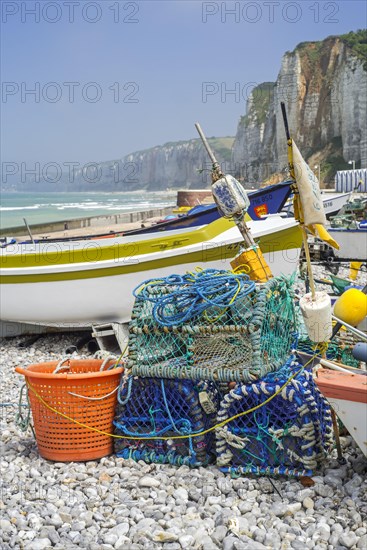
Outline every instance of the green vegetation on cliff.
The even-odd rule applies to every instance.
[[[363,61],[363,68],[367,71],[367,29],[362,29],[355,32],[350,32],[346,34],[340,35],[340,38],[356,55],[359,58]]]
[[[224,159],[229,161],[231,158],[231,152],[235,137],[227,136],[225,137],[212,137],[208,138],[208,142],[216,154]],[[201,147],[203,146],[200,138],[196,138],[189,140],[184,140],[173,142],[167,142],[162,145],[155,146],[150,148],[132,153],[133,155],[144,154],[155,151],[165,148],[175,148],[181,146],[186,146],[191,143],[196,147]]]
[[[213,137],[208,139],[208,141],[214,152],[217,156],[222,158],[226,161],[230,162],[232,154],[232,148],[234,141],[235,137],[221,137],[219,138]]]
[[[355,55],[363,61],[363,68],[367,71],[367,29],[363,29],[354,32],[354,31],[338,36],[330,36],[321,41],[313,42],[302,42],[296,46],[295,51],[299,53],[301,60],[308,62],[309,69],[313,72],[316,69],[319,73],[322,69],[322,64],[321,59],[328,47],[328,43],[332,40],[339,39],[352,50]]]
[[[314,66],[319,63],[322,51],[323,46],[325,41],[319,41],[317,42],[303,42],[297,45],[295,51],[299,53],[301,57],[306,57],[310,63]]]
[[[255,87],[252,92],[251,97],[252,101],[248,114],[242,117],[241,118],[241,122],[248,126],[250,122],[255,122],[261,124],[265,122],[269,109],[269,107],[272,91],[275,85],[275,82],[264,82]]]

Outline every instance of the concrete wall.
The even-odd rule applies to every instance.
[[[164,208],[154,209],[143,211],[127,212],[119,214],[114,214],[68,220],[42,224],[32,224],[31,229],[32,233],[37,234],[44,232],[45,233],[60,231],[64,231],[64,224],[67,223],[68,229],[77,229],[87,227],[92,227],[111,226],[112,230],[114,225],[146,220],[155,217],[163,217],[171,213],[173,207],[168,207]],[[0,229],[0,235],[13,237],[11,236],[23,235],[28,233],[24,225],[11,228]]]

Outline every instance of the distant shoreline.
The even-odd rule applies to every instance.
[[[42,232],[45,226],[56,223],[63,224],[67,222],[71,224],[76,220],[104,216],[115,216],[128,214],[132,212],[147,211],[153,209],[168,207],[172,208],[176,203],[176,192],[141,192],[135,193],[120,192],[116,193],[29,193],[2,193],[0,211],[0,230],[2,234],[14,231],[19,235],[18,228],[24,228],[24,216],[30,226],[39,228]],[[112,217],[108,223],[115,223]],[[120,222],[118,217],[116,223]]]
[[[90,230],[95,233],[97,228],[99,232],[122,231],[127,229],[132,229],[138,227],[143,223],[159,219],[171,213],[174,205],[168,207],[128,212],[117,214],[108,214],[86,217],[82,217],[47,223],[35,224],[30,225],[33,237],[47,236],[52,233],[53,238],[58,233],[69,236],[73,234],[85,235],[91,232]],[[25,226],[21,225],[16,227],[0,228],[0,236],[20,237],[29,238]]]
[[[139,194],[137,195],[148,194],[150,195],[155,194],[160,194],[165,193],[175,195],[178,191],[187,188],[181,187],[183,188],[160,190],[148,190],[140,189],[132,191],[97,191],[99,190],[88,191],[88,195],[98,194],[115,195],[124,195]],[[59,190],[52,191],[28,190],[30,191],[22,190],[4,189],[0,189],[0,193],[15,194],[22,194],[29,193],[43,195],[48,194],[52,195],[57,194],[69,195],[74,194],[80,194],[85,195],[85,191],[57,191]]]

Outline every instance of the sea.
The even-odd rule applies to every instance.
[[[177,191],[147,192],[135,192],[107,193],[102,192],[74,193],[22,193],[0,192],[0,228],[2,229],[20,226],[24,225],[24,217],[29,225],[59,221],[65,221],[77,218],[90,217],[106,214],[148,210],[154,208],[173,207],[176,203]]]

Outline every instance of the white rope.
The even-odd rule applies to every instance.
[[[220,467],[224,466],[230,463],[233,457],[233,455],[229,449],[224,453],[220,454],[221,455],[217,457],[216,465]]]
[[[115,362],[113,363],[116,364],[116,362],[118,358],[114,355],[109,354],[111,355],[106,356],[103,361],[100,367],[100,371],[103,371],[110,360]],[[108,368],[108,370],[114,366],[114,365],[110,365],[112,366]]]
[[[71,392],[68,392],[69,395],[77,397],[91,401],[97,401],[102,400],[110,396],[118,390],[119,386],[119,384],[116,388],[107,394],[101,397],[93,397],[85,396]]]
[[[62,358],[58,363],[54,371],[53,370],[53,374],[57,374],[60,370],[66,369],[70,369],[70,362],[68,365],[64,365],[65,362],[70,361],[69,358]]]
[[[250,440],[246,437],[241,438],[241,437],[234,434],[228,431],[228,430],[225,426],[224,428],[220,428],[216,430],[217,436],[225,440],[229,445],[238,449],[244,449],[245,447],[245,443],[249,441]]]
[[[295,390],[291,389],[288,396],[288,400],[291,402],[293,401],[294,393],[295,395]]]
[[[260,384],[261,389],[264,394],[266,395],[270,395],[270,393],[266,388],[266,384],[263,380]]]

